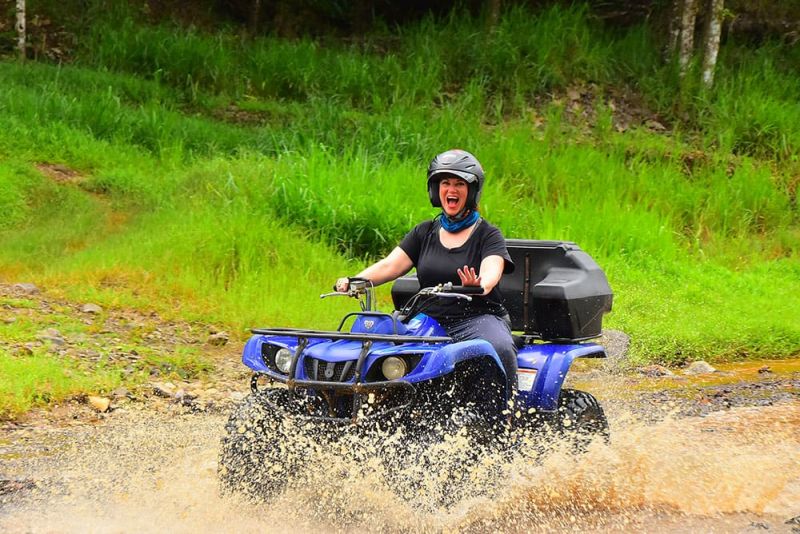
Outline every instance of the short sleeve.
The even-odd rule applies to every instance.
[[[482,246],[481,253],[481,260],[487,257],[495,255],[502,257],[505,261],[503,273],[508,275],[514,271],[515,266],[508,252],[505,239],[500,230],[495,227],[491,226],[486,233]]]
[[[399,246],[408,256],[412,261],[415,267],[417,265],[423,245],[425,237],[430,230],[431,225],[431,221],[427,221],[417,225],[410,231],[406,235],[399,244]]]

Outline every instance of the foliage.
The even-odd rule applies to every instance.
[[[474,150],[489,172],[481,212],[511,237],[574,240],[606,268],[617,297],[608,325],[625,329],[633,338],[634,358],[677,363],[695,357],[718,359],[796,354],[800,345],[800,317],[791,297],[798,292],[800,125],[797,50],[774,42],[752,49],[730,41],[722,50],[717,88],[707,93],[676,85],[671,67],[659,64],[657,40],[644,25],[621,32],[602,27],[580,6],[548,9],[536,14],[512,9],[489,34],[480,20],[457,14],[375,34],[360,44],[329,43],[305,38],[289,41],[267,36],[243,41],[230,33],[147,25],[125,14],[96,19],[76,66],[0,63],[0,206],[6,215],[0,224],[0,271],[67,286],[72,293],[230,325],[238,332],[255,325],[332,327],[348,303],[317,299],[335,278],[390,250],[413,224],[436,213],[426,204],[423,169],[434,152],[454,145]],[[66,165],[77,173],[71,182],[56,182],[41,172],[41,163]],[[666,124],[666,133],[647,124]],[[203,372],[189,361],[189,372]],[[628,106],[640,94],[642,104]]]

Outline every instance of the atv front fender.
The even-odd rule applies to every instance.
[[[560,344],[551,344],[529,345],[520,350],[518,354],[518,363],[520,370],[531,369],[538,371],[531,391],[519,390],[520,402],[527,408],[535,408],[541,411],[557,411],[560,391],[568,371],[574,360],[579,357],[594,358],[601,358],[606,357],[605,350],[602,346],[593,343],[564,345]]]
[[[266,366],[262,357],[262,347],[267,340],[266,336],[260,335],[253,335],[247,342],[243,350],[242,360],[245,365],[255,372],[261,372],[271,376],[279,376],[275,373]],[[293,351],[297,349],[297,338],[291,337],[281,337],[275,336],[268,339],[271,344],[286,348]],[[313,340],[317,342],[320,340]]]
[[[470,340],[447,345],[438,350],[427,353],[413,371],[403,379],[409,382],[416,383],[431,380],[454,372],[455,368],[459,363],[481,357],[490,358],[505,378],[505,370],[495,350],[486,340]]]

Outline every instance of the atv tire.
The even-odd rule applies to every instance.
[[[299,454],[294,454],[287,447],[289,441],[286,422],[281,415],[276,413],[265,401],[262,394],[250,394],[234,409],[225,427],[225,435],[222,440],[218,472],[222,493],[239,493],[252,500],[262,501],[267,500],[283,491],[299,463]]]
[[[557,421],[556,425],[562,436],[569,441],[573,448],[577,451],[583,452],[595,438],[602,437],[607,443],[609,439],[609,426],[603,410],[594,396],[586,392],[569,389],[563,389],[560,394]]]

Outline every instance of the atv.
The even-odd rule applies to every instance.
[[[346,314],[335,331],[286,328],[255,328],[243,351],[243,363],[252,370],[251,393],[234,409],[225,428],[219,465],[221,488],[264,500],[281,492],[316,448],[323,448],[343,434],[364,436],[380,434],[379,443],[388,443],[387,436],[401,434],[407,439],[430,443],[468,428],[469,435],[486,443],[501,444],[503,437],[547,430],[558,432],[580,450],[597,436],[608,437],[608,423],[599,402],[588,392],[561,388],[574,358],[605,358],[604,347],[586,340],[600,336],[602,316],[611,309],[612,294],[604,273],[587,253],[571,242],[508,239],[506,244],[517,269],[500,282],[518,351],[517,392],[510,391],[509,380],[493,347],[484,340],[453,342],[439,323],[424,313],[426,305],[437,299],[472,299],[477,288],[443,285],[421,289],[415,276],[400,277],[392,286],[393,314],[376,312],[374,289],[367,280],[352,278],[348,293],[327,293],[320,297],[347,296],[359,299],[362,311]]]

